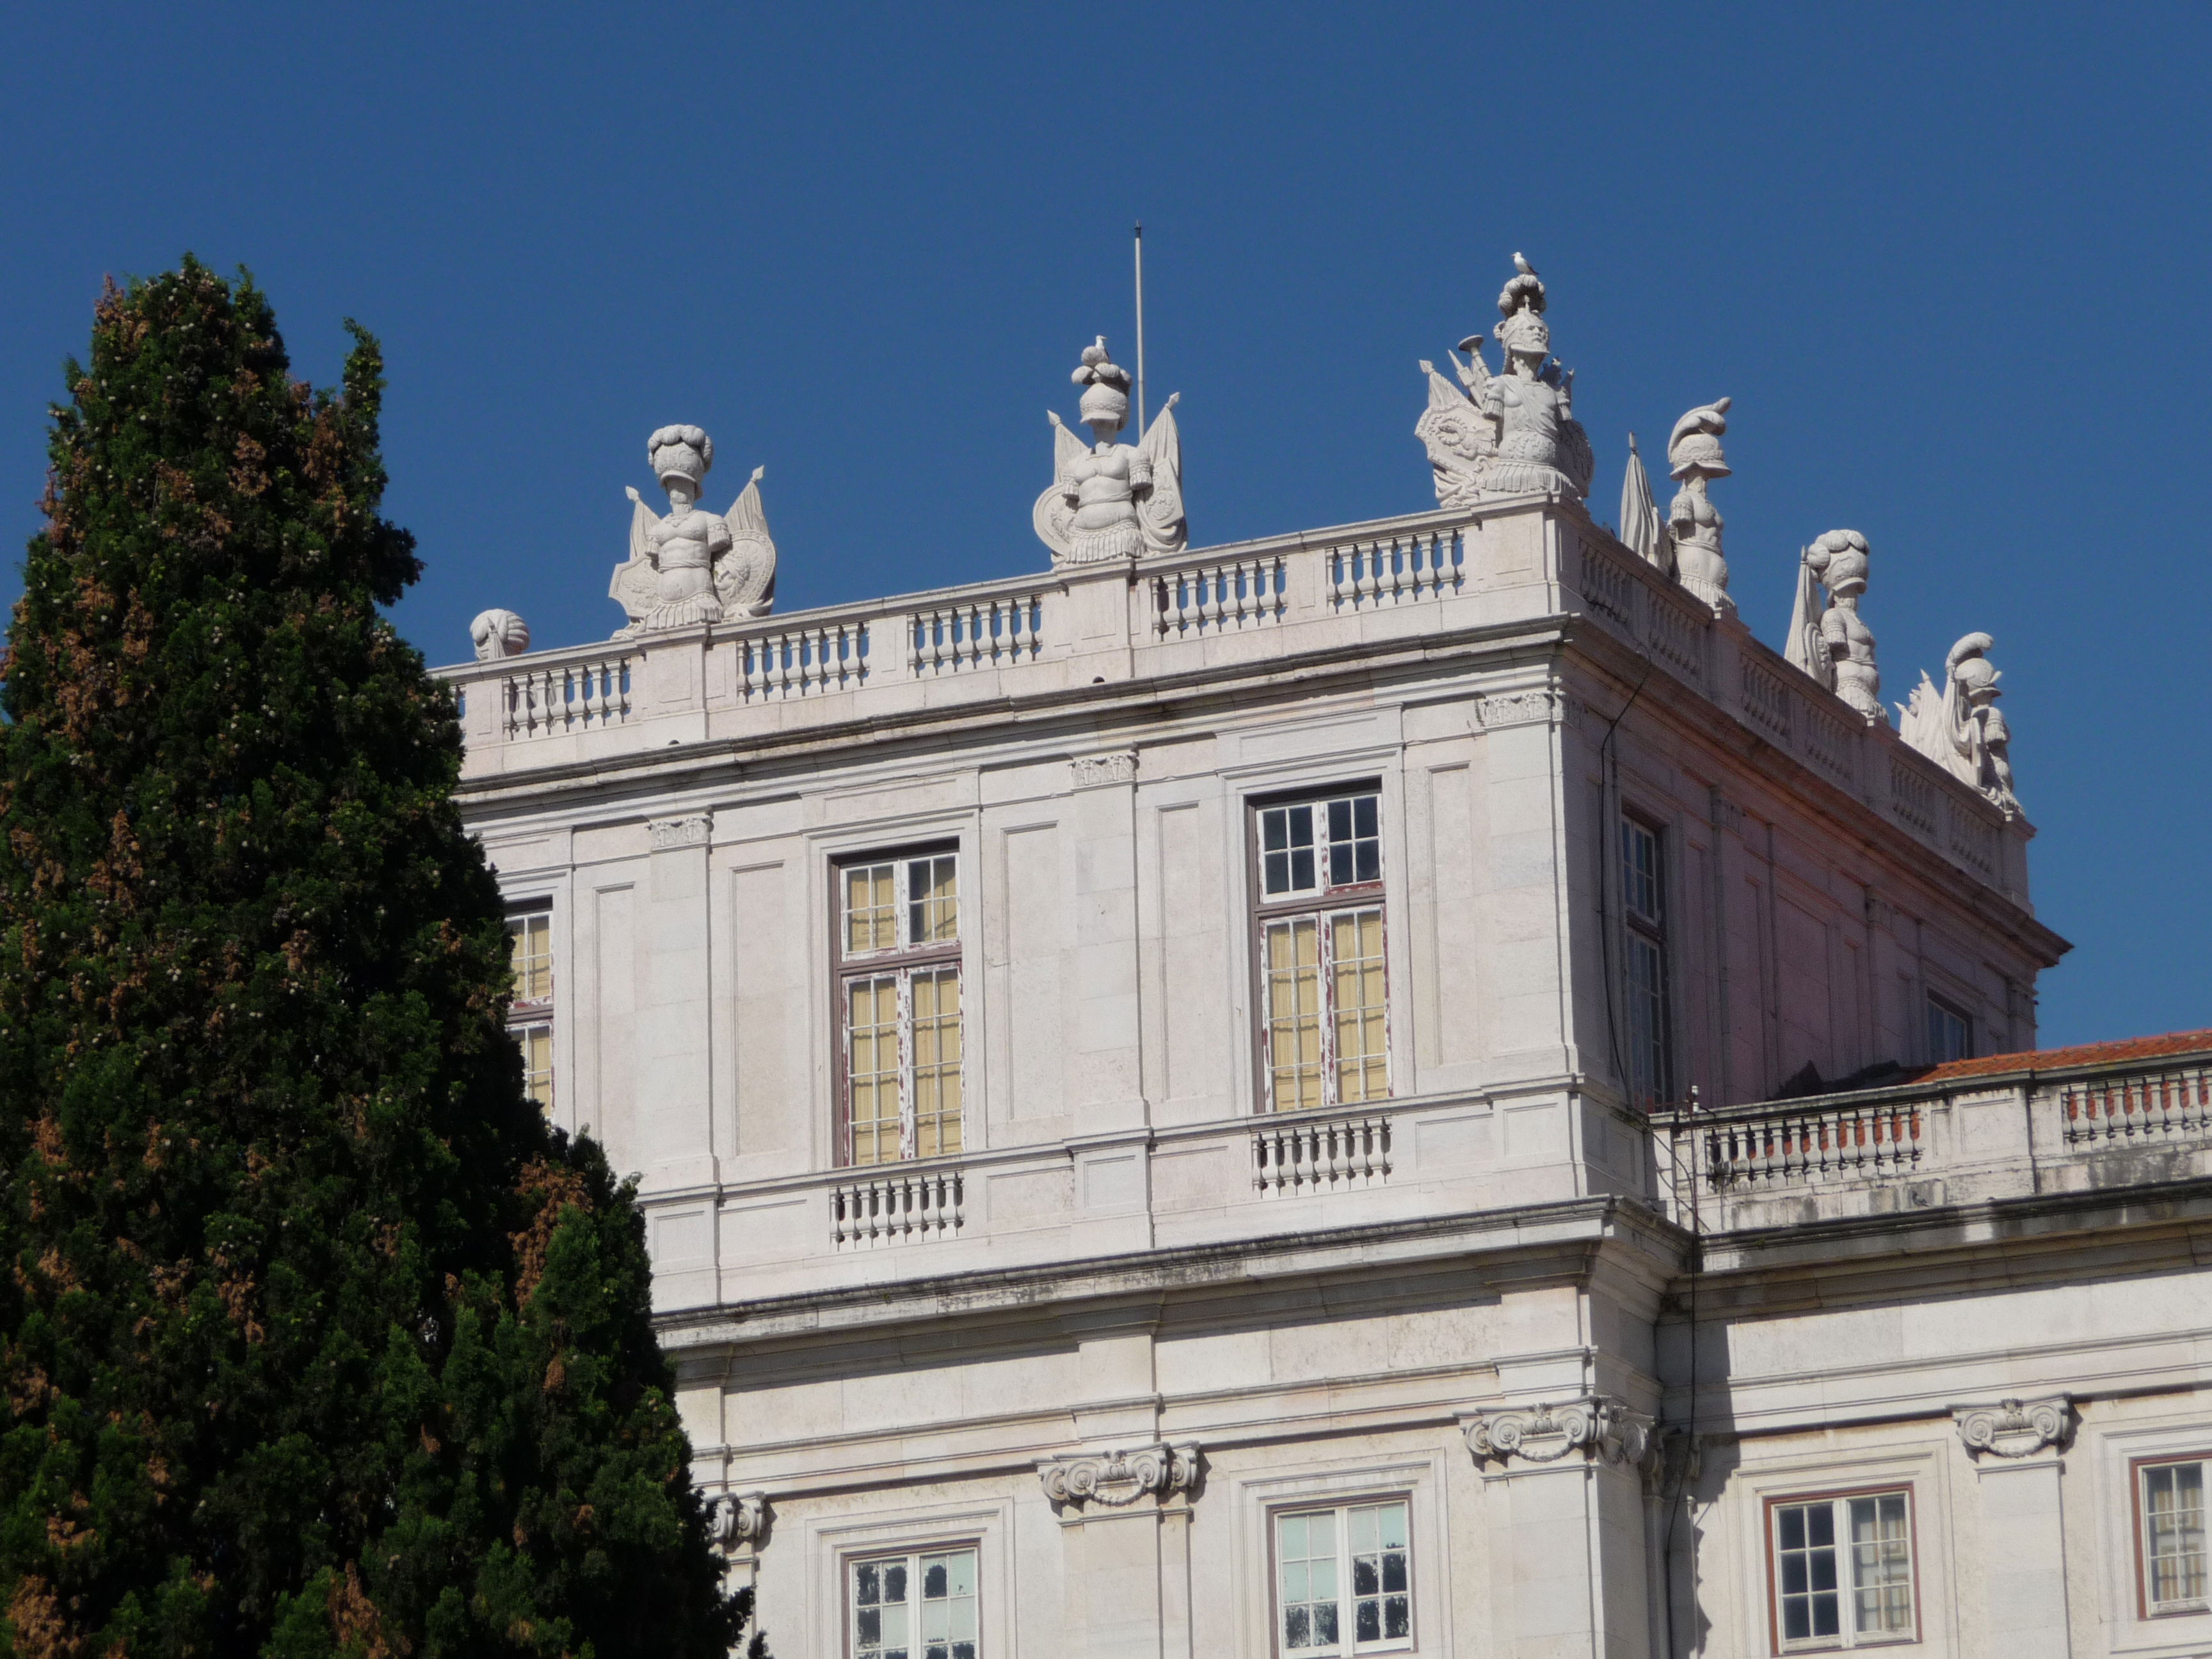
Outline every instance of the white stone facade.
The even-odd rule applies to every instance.
[[[2190,1458],[2212,1459],[2212,1114],[2203,1056],[1911,1082],[1932,1060],[2033,1048],[2035,976],[2065,949],[2028,905],[2026,819],[1812,679],[1557,491],[1225,547],[1060,564],[1047,575],[494,659],[445,672],[464,695],[465,811],[550,957],[550,1110],[637,1174],[696,1470],[786,1659],[1343,1654],[1740,1656],[1899,1642],[1931,1656],[2212,1652],[2212,1613],[2145,1600],[2145,1492],[2181,1515]]]

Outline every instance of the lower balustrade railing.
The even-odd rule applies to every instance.
[[[848,1250],[949,1237],[957,1234],[963,1224],[963,1182],[960,1170],[941,1169],[903,1174],[889,1174],[842,1182],[830,1190],[833,1244],[836,1249]]]
[[[1339,1191],[1382,1184],[1391,1170],[1391,1127],[1389,1118],[1378,1115],[1314,1121],[1287,1117],[1265,1122],[1252,1135],[1253,1183],[1264,1198]]]
[[[1908,1102],[1806,1109],[1771,1109],[1765,1113],[1693,1125],[1692,1133],[1702,1178],[1711,1188],[1772,1188],[1829,1180],[1899,1174],[1916,1169],[1923,1160],[1925,1115],[1922,1102]]]

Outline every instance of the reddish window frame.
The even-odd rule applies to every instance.
[[[2203,1607],[2184,1607],[2161,1612],[2152,1609],[2148,1595],[2147,1517],[2144,1511],[2142,1475],[2148,1468],[2197,1462],[2212,1468],[2212,1449],[2201,1451],[2147,1455],[2130,1460],[2128,1485],[2136,1605],[2139,1620],[2145,1622],[2180,1618],[2202,1618],[2212,1612],[2212,1598]]]
[[[963,1057],[967,1052],[966,1009],[969,988],[964,960],[970,914],[967,895],[969,860],[957,838],[936,838],[884,848],[836,855],[828,861],[827,908],[830,941],[829,987],[832,1034],[833,1168],[880,1168],[887,1165],[857,1166],[852,1164],[847,1024],[850,1012],[844,983],[850,978],[947,962],[961,968]],[[848,959],[843,908],[844,872],[852,867],[947,855],[956,858],[961,911],[958,933],[950,944],[904,947]],[[968,1103],[963,1058],[963,1146],[966,1146],[965,1114]]]
[[[1766,1602],[1769,1614],[1769,1653],[1777,1659],[1808,1653],[1850,1651],[1857,1648],[1899,1648],[1919,1644],[1923,1638],[1923,1605],[1920,1571],[1922,1536],[1917,1516],[1916,1488],[1912,1483],[1893,1481],[1766,1496],[1762,1510]],[[1774,1510],[1781,1507],[1899,1493],[1905,1497],[1911,1552],[1913,1628],[1911,1636],[1852,1643],[1838,1641],[1829,1646],[1785,1646],[1780,1635],[1778,1563],[1776,1552]]]

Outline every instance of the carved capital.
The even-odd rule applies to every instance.
[[[1639,1466],[1650,1451],[1653,1419],[1606,1396],[1595,1395],[1560,1404],[1470,1413],[1458,1419],[1469,1449],[1478,1461],[1504,1464],[1516,1458],[1530,1464],[1549,1464],[1579,1453],[1586,1461]]]
[[[1075,757],[1072,762],[1073,786],[1077,789],[1133,783],[1137,769],[1137,755],[1133,751],[1119,751]]]
[[[1140,1449],[1079,1456],[1040,1460],[1036,1467],[1044,1493],[1056,1509],[1074,1506],[1126,1507],[1149,1494],[1162,1498],[1194,1490],[1198,1477],[1199,1449],[1194,1443],[1174,1446],[1160,1443]]]
[[[716,1541],[729,1552],[748,1548],[757,1550],[765,1545],[771,1521],[771,1509],[764,1492],[742,1494],[723,1492],[711,1501],[712,1530]]]
[[[650,820],[648,825],[651,848],[654,851],[672,850],[708,844],[712,822],[708,815],[701,813]]]
[[[1480,720],[1484,728],[1490,729],[1548,722],[1565,714],[1565,700],[1552,690],[1540,689],[1486,695],[1480,699]]]
[[[2003,1459],[2025,1459],[2049,1448],[2063,1452],[2070,1441],[2076,1417],[2069,1397],[2063,1394],[2033,1401],[2003,1400],[1994,1405],[1954,1407],[1952,1413],[1960,1437],[1969,1454],[1978,1459],[1985,1453]]]

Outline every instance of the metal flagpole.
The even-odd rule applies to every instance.
[[[1140,442],[1146,429],[1143,249],[1141,222],[1137,222],[1134,231],[1135,310],[1136,332],[1136,392],[1137,417],[1136,432]]]

